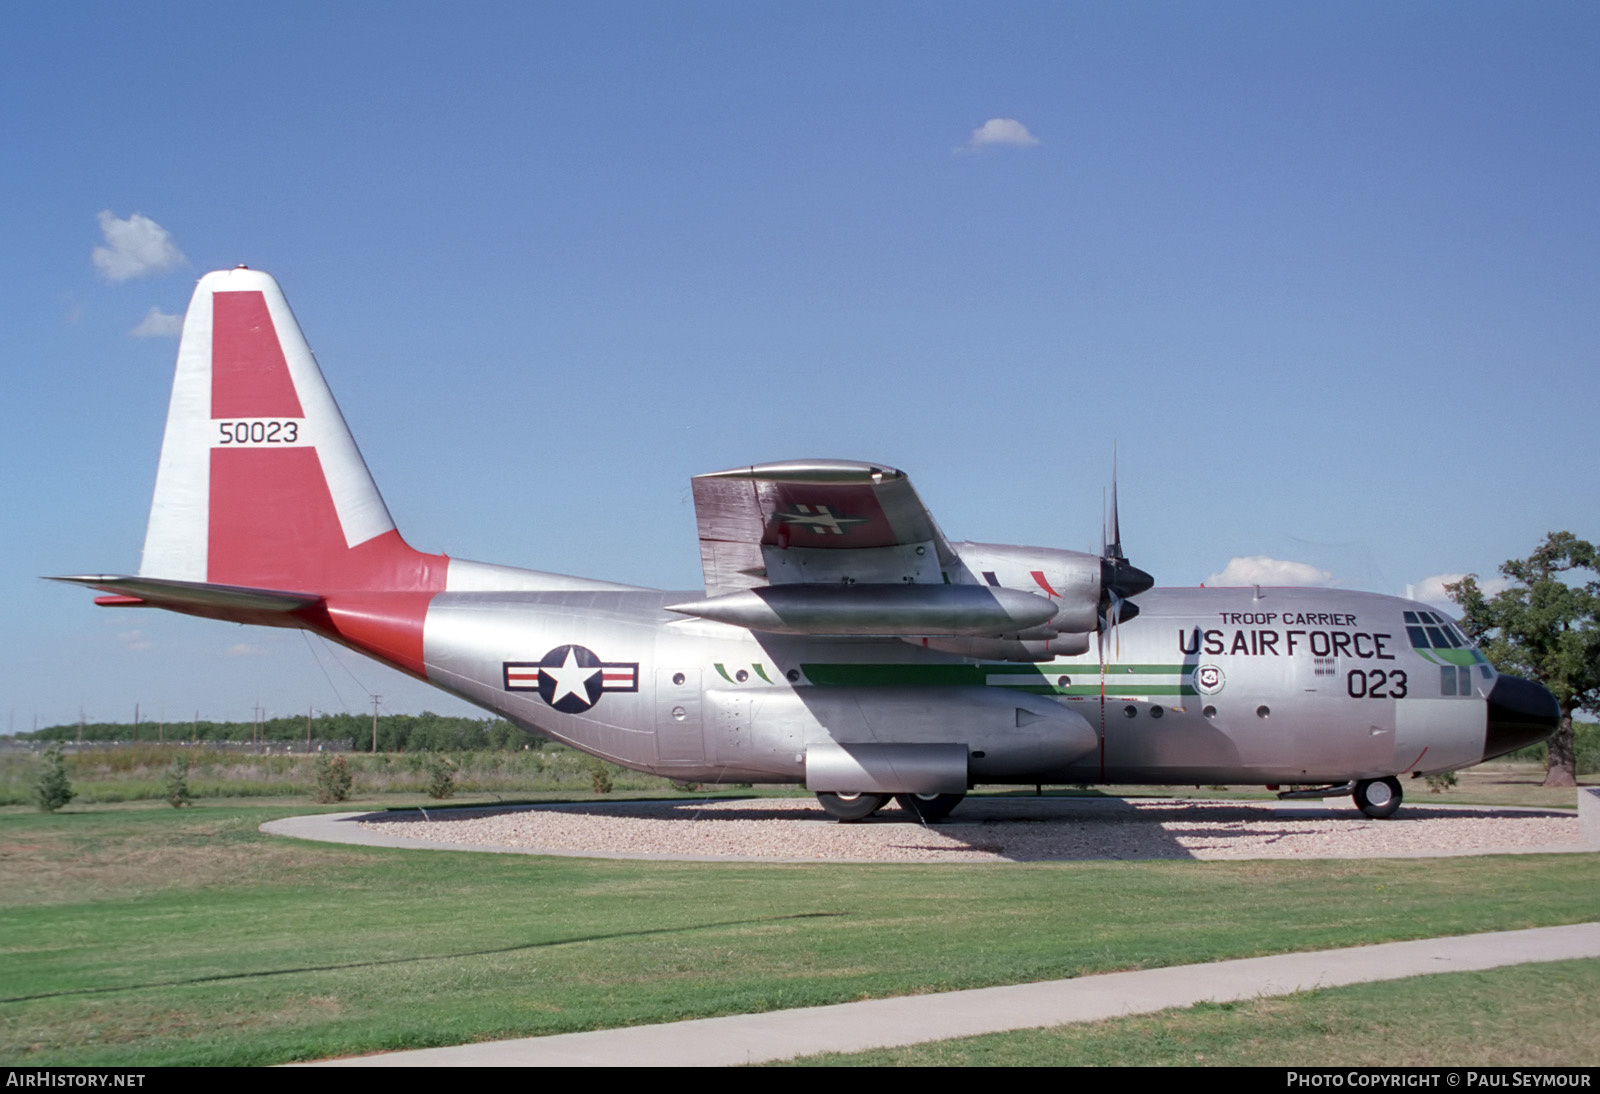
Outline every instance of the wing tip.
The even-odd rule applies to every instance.
[[[905,473],[885,463],[830,459],[796,459],[757,464],[697,475],[696,479],[743,479],[827,485],[872,485],[905,479]]]

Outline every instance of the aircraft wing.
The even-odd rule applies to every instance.
[[[884,465],[838,460],[796,460],[749,466],[695,476],[692,483],[707,595],[711,596],[769,585],[806,584],[944,584],[960,561],[903,472]]]

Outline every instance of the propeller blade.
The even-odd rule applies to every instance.
[[[1111,489],[1110,522],[1110,541],[1103,551],[1105,557],[1117,560],[1121,560],[1125,558],[1122,552],[1118,512],[1116,471],[1114,454],[1114,465]]]
[[[1117,488],[1116,450],[1114,446],[1109,515],[1106,508],[1104,493],[1102,499],[1101,593],[1099,608],[1098,643],[1102,668],[1105,664],[1105,642],[1108,632],[1112,634],[1116,656],[1120,659],[1120,637],[1114,633],[1118,625],[1136,617],[1141,609],[1130,600],[1154,586],[1154,577],[1128,562],[1122,548]]]
[[[1114,447],[1113,475],[1111,485],[1108,531],[1103,501],[1102,555],[1102,590],[1110,592],[1115,598],[1128,599],[1154,587],[1154,577],[1128,562],[1121,545],[1116,456]],[[1121,619],[1131,618],[1132,614],[1122,614]]]

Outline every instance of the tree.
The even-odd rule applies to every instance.
[[[316,801],[323,803],[332,803],[346,800],[351,792],[353,780],[343,755],[318,754],[315,766]]]
[[[435,799],[445,799],[453,796],[455,789],[455,765],[445,756],[437,753],[430,756],[426,766],[429,779],[427,793]]]
[[[180,808],[186,805],[193,805],[187,781],[189,770],[189,757],[187,753],[179,751],[175,756],[171,765],[165,773],[166,798],[174,808]]]
[[[69,803],[76,795],[65,772],[63,756],[60,745],[54,745],[45,751],[42,757],[41,771],[34,787],[34,798],[39,810],[46,812],[54,812]]]
[[[1462,628],[1476,640],[1496,668],[1537,681],[1553,693],[1561,709],[1560,727],[1548,743],[1545,786],[1576,786],[1576,761],[1572,716],[1578,709],[1600,714],[1600,573],[1596,547],[1568,532],[1551,533],[1529,558],[1508,560],[1499,571],[1514,584],[1490,598],[1479,587],[1475,574],[1444,587],[1463,610]],[[1585,571],[1596,579],[1578,582]]]

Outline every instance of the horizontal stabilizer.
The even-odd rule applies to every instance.
[[[109,606],[146,606],[226,618],[231,613],[245,612],[252,613],[286,614],[320,605],[323,598],[315,594],[143,577],[112,575],[57,576],[49,579],[88,586],[114,595],[96,601]]]

